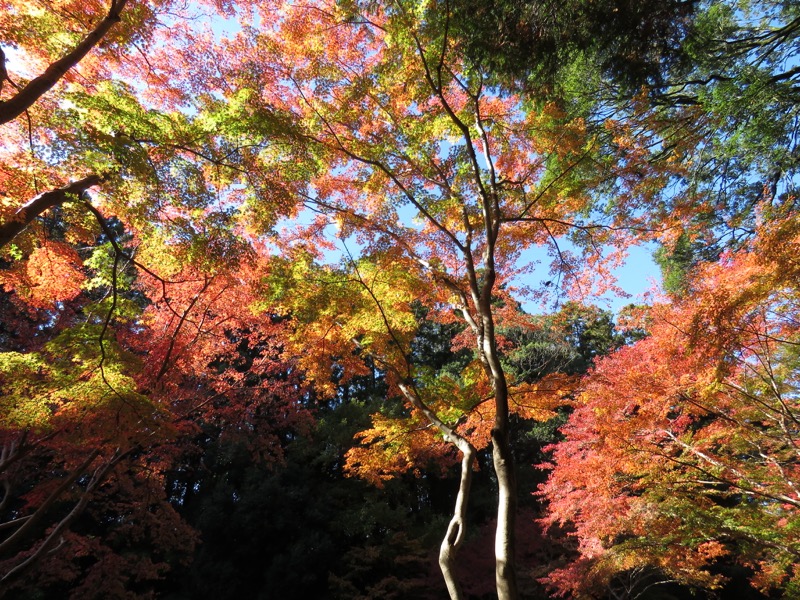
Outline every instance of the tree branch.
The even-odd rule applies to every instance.
[[[0,544],[0,552],[5,554],[15,549],[26,535],[41,521],[45,514],[55,503],[68,488],[88,469],[91,464],[100,453],[98,450],[93,450],[83,463],[80,465],[57,487],[53,491],[24,524],[13,534]]]
[[[90,188],[103,182],[105,178],[100,175],[93,174],[72,183],[64,187],[55,189],[38,195],[17,210],[11,218],[0,225],[0,250],[4,247],[26,228],[36,218],[51,208],[58,206],[68,201],[77,199]]]
[[[120,21],[120,15],[128,0],[113,0],[105,18],[69,53],[57,61],[48,66],[44,73],[32,80],[10,99],[0,103],[0,125],[11,121],[31,107],[38,99],[48,91],[73,67],[81,60],[98,44],[111,28],[115,24]]]
[[[63,544],[62,534],[85,509],[89,502],[92,493],[105,479],[108,474],[130,451],[123,452],[119,450],[104,464],[100,465],[96,470],[79,500],[68,514],[58,522],[38,548],[25,560],[8,571],[2,578],[0,582],[4,582],[15,577],[37,562],[53,545],[56,541],[61,540],[57,548]],[[96,450],[92,457],[92,461],[100,453]]]

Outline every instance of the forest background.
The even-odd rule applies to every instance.
[[[647,598],[800,597],[800,465],[797,147],[800,10],[795,2],[748,0],[536,0],[352,1],[0,0],[0,596],[11,598],[443,598]],[[630,249],[654,248],[664,288],[612,314],[602,308]]]

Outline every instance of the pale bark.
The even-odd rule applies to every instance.
[[[467,288],[441,271],[437,273],[429,264],[417,257],[418,262],[431,271],[435,279],[455,292],[460,301],[457,307],[477,338],[477,350],[484,369],[493,389],[496,406],[495,422],[492,433],[493,460],[499,486],[498,519],[496,538],[496,586],[499,600],[518,600],[515,561],[516,478],[509,438],[509,407],[507,382],[496,345],[492,299],[496,277],[495,252],[503,220],[500,205],[503,190],[496,174],[488,136],[484,128],[479,103],[481,91],[472,94],[455,78],[474,102],[476,137],[470,127],[459,115],[460,109],[450,105],[444,82],[451,72],[446,68],[447,36],[446,30],[438,63],[430,63],[423,43],[417,35],[411,33],[427,83],[453,124],[462,134],[469,168],[480,201],[485,239],[482,261],[477,261],[474,255],[477,229],[465,204],[463,212],[463,231],[452,230],[438,219],[403,181],[401,176],[390,165],[372,157],[362,155],[347,147],[328,122],[324,122],[335,141],[335,147],[349,158],[379,169],[394,183],[406,199],[436,231],[444,235],[454,250],[463,256],[467,280]],[[444,189],[449,189],[449,182],[445,181]],[[476,144],[482,145],[480,152]]]
[[[455,442],[462,454],[460,483],[453,514],[440,548],[439,563],[451,600],[460,600],[464,597],[454,571],[457,560],[457,554],[463,543],[466,526],[466,520],[467,506],[473,474],[473,467],[475,459],[475,449],[462,438]]]
[[[453,514],[440,547],[439,564],[451,600],[463,600],[464,596],[454,570],[458,552],[463,544],[466,528],[467,507],[473,474],[473,468],[477,452],[474,446],[464,437],[456,431],[457,424],[451,427],[442,420],[423,400],[412,380],[407,379],[393,363],[369,351],[356,339],[352,339],[353,344],[362,351],[370,356],[397,377],[399,389],[408,402],[423,414],[433,426],[437,428],[444,440],[457,448],[462,453],[460,482]],[[375,302],[387,328],[387,332],[397,341],[378,299],[359,276],[359,280]],[[409,375],[411,371],[411,364],[407,363]]]
[[[9,243],[35,219],[46,211],[67,201],[76,199],[90,188],[102,182],[103,178],[98,175],[90,175],[65,187],[56,189],[40,194],[28,202],[18,210],[0,226],[0,249]]]
[[[516,509],[517,502],[516,491],[516,480],[510,446],[507,439],[507,432],[503,434],[493,432],[493,462],[498,484],[498,501],[497,524],[495,542],[496,587],[499,600],[516,600],[518,593],[514,560]]]
[[[454,571],[458,552],[463,542],[466,529],[466,517],[467,505],[472,478],[472,470],[476,454],[474,446],[465,438],[456,432],[454,428],[447,425],[425,404],[413,388],[402,382],[399,387],[404,396],[439,430],[445,440],[457,447],[462,454],[460,484],[453,515],[440,548],[439,563],[451,600],[463,600],[463,594]]]
[[[496,406],[494,426],[492,432],[492,445],[493,463],[498,485],[497,523],[495,541],[495,572],[498,600],[516,600],[518,596],[515,562],[515,527],[517,503],[516,475],[509,437],[509,406],[508,385],[497,349],[493,318],[490,301],[491,293],[486,289],[479,305],[482,315],[482,353],[492,384]]]
[[[45,71],[22,88],[18,93],[8,100],[0,102],[0,125],[11,121],[23,113],[56,84],[69,70],[80,62],[102,39],[108,32],[114,24],[120,21],[120,15],[128,0],[113,0],[107,14],[89,34],[69,53],[57,61],[49,65]],[[4,56],[0,56],[0,60],[4,60]]]

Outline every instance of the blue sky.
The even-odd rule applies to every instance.
[[[637,303],[643,301],[642,295],[646,292],[661,284],[661,276],[660,269],[653,259],[654,247],[640,247],[631,248],[626,263],[615,271],[619,286],[628,293],[633,295],[629,298],[617,298],[609,296],[611,303],[610,308],[616,312],[622,307],[633,302]]]

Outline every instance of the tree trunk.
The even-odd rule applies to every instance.
[[[498,501],[495,546],[495,571],[498,600],[518,600],[515,559],[515,530],[517,494],[513,455],[509,438],[509,397],[507,381],[497,348],[495,330],[491,302],[491,290],[494,280],[493,261],[490,256],[486,262],[492,267],[487,270],[487,280],[478,305],[481,314],[482,328],[482,337],[480,345],[488,375],[491,381],[495,400],[495,422],[492,431],[493,464],[498,484]]]
[[[101,20],[95,29],[88,34],[72,51],[57,61],[48,66],[43,74],[33,79],[14,96],[6,101],[0,102],[0,124],[6,123],[14,119],[33,105],[36,101],[56,84],[67,72],[86,56],[91,49],[95,47],[111,28],[114,24],[120,21],[120,15],[128,0],[113,0],[106,17]],[[4,56],[0,52],[0,59],[4,60]]]
[[[499,600],[516,600],[518,596],[514,551],[515,547],[515,528],[517,499],[516,492],[516,478],[511,450],[508,438],[507,427],[505,431],[493,430],[492,434],[493,444],[493,462],[498,484],[498,506],[495,545],[496,587]]]
[[[91,175],[64,187],[43,193],[35,197],[23,206],[5,222],[0,225],[0,249],[9,243],[31,223],[34,219],[42,214],[47,210],[79,196],[90,188],[102,182],[103,178],[98,175]]]
[[[475,449],[463,438],[455,442],[462,454],[460,483],[453,515],[440,548],[439,563],[451,600],[463,600],[463,593],[454,572],[457,554],[463,542],[466,525],[466,518],[467,506],[473,473],[473,466],[475,459]]]
[[[453,514],[444,538],[440,547],[439,562],[451,600],[463,600],[463,594],[454,572],[457,554],[463,542],[466,525],[466,515],[468,500],[473,474],[472,470],[476,454],[474,446],[465,438],[455,431],[455,427],[451,427],[444,423],[436,414],[421,398],[412,384],[399,383],[398,387],[404,395],[441,433],[444,439],[455,446],[462,454],[460,483]]]

